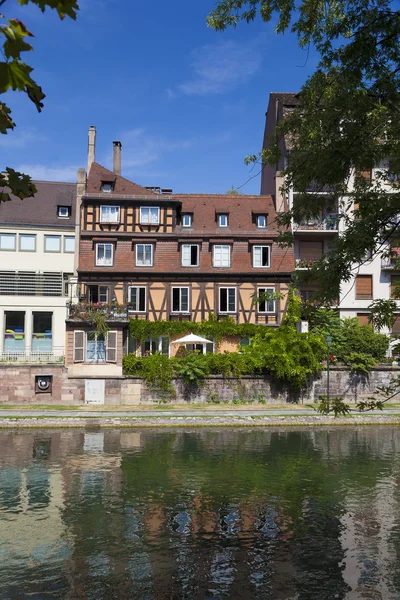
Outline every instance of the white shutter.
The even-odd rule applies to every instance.
[[[253,248],[254,256],[254,267],[260,267],[261,265],[261,254],[262,250],[260,246],[256,246]]]
[[[222,266],[230,266],[230,247],[228,246],[223,246],[222,249]]]
[[[85,336],[85,332],[83,331],[74,331],[74,362],[83,362],[84,360],[84,354]]]
[[[107,333],[106,344],[106,362],[112,362],[117,363],[117,331],[110,331]]]
[[[185,266],[190,266],[191,258],[191,246],[186,244],[182,246],[182,265]]]

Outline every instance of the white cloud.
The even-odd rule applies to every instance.
[[[34,179],[44,181],[57,181],[72,182],[76,181],[78,166],[50,166],[38,164],[22,164],[15,167],[15,170],[29,175]]]
[[[194,74],[189,80],[178,85],[176,90],[183,94],[196,96],[225,93],[230,91],[249,80],[257,71],[261,64],[261,55],[258,48],[259,44],[258,40],[243,45],[232,41],[223,41],[201,47],[193,53],[194,57],[191,66]],[[172,98],[175,90],[167,90],[168,97]]]

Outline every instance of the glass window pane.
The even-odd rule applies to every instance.
[[[61,250],[61,236],[47,236],[46,234],[45,239],[45,252],[60,252]]]
[[[36,235],[26,234],[20,234],[19,238],[20,250],[23,251],[35,251],[36,247]]]
[[[0,249],[3,250],[15,250],[16,244],[16,235],[14,234],[0,234]]]
[[[33,321],[32,344],[32,351],[43,352],[52,352],[52,312],[33,312]]]
[[[75,238],[71,236],[65,236],[64,239],[64,252],[69,253],[73,253],[75,249]]]
[[[24,327],[25,321],[25,312],[19,311],[5,311],[5,323],[4,346],[4,352],[23,352],[25,345],[25,331]]]

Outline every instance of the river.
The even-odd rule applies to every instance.
[[[400,429],[388,426],[354,428],[240,429],[226,428],[170,429],[0,430],[0,599],[98,599],[257,599],[286,600],[371,599],[394,600],[400,598]]]

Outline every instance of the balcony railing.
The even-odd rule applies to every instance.
[[[296,269],[306,269],[311,268],[314,262],[322,258],[322,256],[320,255],[316,255],[314,256],[310,256],[306,258],[297,258],[295,259]]]
[[[299,224],[294,222],[293,227],[293,231],[310,231],[314,230],[319,231],[338,231],[338,213],[333,213],[320,218],[316,218],[310,219]]]
[[[19,351],[6,351],[0,352],[0,364],[53,364],[64,365],[64,355],[65,351],[64,347],[53,347],[52,350],[42,350],[40,351],[29,348]]]
[[[75,304],[69,304],[68,309],[68,316],[70,320],[93,321],[96,317],[96,313],[100,313],[103,314],[106,320],[115,321],[125,321],[129,319],[129,312],[128,314],[129,307],[125,305],[96,303],[77,303]]]
[[[386,257],[388,258],[383,258],[381,261],[381,269],[384,270],[400,270],[399,259],[394,258],[390,257]]]

